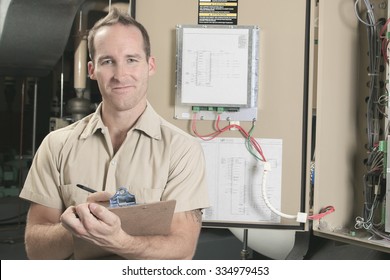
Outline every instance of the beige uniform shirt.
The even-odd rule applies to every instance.
[[[24,185],[20,197],[48,207],[65,210],[68,206],[85,202],[89,193],[77,187],[76,184],[82,184],[99,191],[104,190],[114,194],[119,187],[125,187],[136,197],[137,203],[144,203],[176,199],[176,212],[209,207],[206,181],[204,156],[200,143],[193,137],[164,120],[154,111],[149,103],[146,110],[131,130],[127,133],[127,137],[118,151],[114,154],[108,130],[102,121],[100,113],[101,104],[96,112],[73,124],[61,129],[49,133],[42,142],[35,156]]]

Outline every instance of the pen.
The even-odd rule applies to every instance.
[[[76,184],[76,186],[82,189],[91,193],[93,193],[97,192],[97,191],[86,186],[80,184]]]

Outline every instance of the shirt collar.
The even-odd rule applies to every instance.
[[[134,126],[134,129],[142,131],[148,135],[150,137],[159,140],[161,139],[161,119],[160,117],[153,108],[149,102],[147,102],[147,106],[144,112],[140,117]]]
[[[161,119],[159,115],[155,111],[149,102],[147,102],[147,106],[145,110],[139,118],[132,129],[142,131],[150,137],[158,140],[161,139],[161,128],[160,130],[161,123]],[[88,122],[84,130],[80,136],[81,139],[84,139],[93,134],[99,129],[103,132],[108,129],[104,124],[101,117],[101,111],[102,103],[100,103],[95,112],[80,121]]]

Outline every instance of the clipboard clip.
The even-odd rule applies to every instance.
[[[125,187],[120,187],[116,192],[110,199],[110,207],[114,207],[113,208],[126,206],[135,205],[136,203],[135,195],[131,194]]]

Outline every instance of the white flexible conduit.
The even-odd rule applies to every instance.
[[[285,214],[281,212],[272,206],[268,199],[266,190],[267,178],[268,173],[271,169],[271,166],[269,162],[265,162],[264,164],[264,168],[262,180],[262,194],[264,201],[266,205],[272,212],[281,217],[289,219],[296,219],[297,217],[297,215],[291,215]]]

